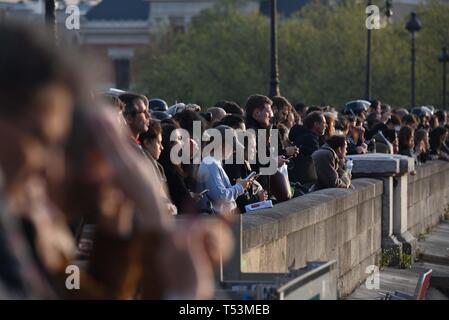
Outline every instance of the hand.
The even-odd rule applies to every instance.
[[[288,156],[294,156],[294,157],[298,155],[300,151],[298,147],[294,146],[292,146],[285,148],[285,149]]]
[[[282,167],[284,164],[288,164],[289,163],[289,159],[288,161],[284,156],[278,156],[277,158],[278,164],[278,168]]]
[[[358,154],[365,154],[367,153],[367,149],[366,149],[362,146],[360,146],[356,148],[356,150]]]
[[[248,179],[238,179],[237,182],[237,184],[240,184],[243,188],[245,190],[249,188],[253,181],[254,180]]]
[[[196,202],[200,201],[203,197],[204,196],[198,193],[190,192],[190,196],[196,201],[198,201]]]
[[[262,190],[258,192],[257,195],[259,199],[259,201],[264,201],[268,200],[268,193],[264,190]]]
[[[173,216],[178,214],[178,212],[177,208],[174,204],[170,203],[166,206],[168,206],[168,212],[170,215],[174,215]]]
[[[219,220],[204,222],[199,219],[185,225],[179,226],[167,235],[156,251],[147,252],[154,257],[149,262],[158,262],[155,270],[145,268],[147,273],[144,282],[143,299],[147,298],[146,292],[150,293],[154,288],[155,282],[162,286],[164,298],[171,299],[212,299],[214,292],[214,269],[220,262],[222,258],[225,262],[230,257],[233,250],[233,239],[231,230],[226,224]]]

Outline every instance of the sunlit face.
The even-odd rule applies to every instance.
[[[283,106],[282,109],[278,110],[278,116],[281,122],[282,121],[286,121],[289,114],[289,107],[287,106]]]
[[[323,136],[327,127],[326,121],[324,115],[321,116],[321,121],[315,123],[315,132],[322,136],[322,134]]]
[[[287,118],[285,124],[288,129],[291,129],[295,123],[295,121],[294,114],[292,113],[288,113]]]
[[[414,147],[414,135],[412,134],[408,142],[409,147],[412,148]]]
[[[35,114],[39,118],[36,123],[39,134],[45,141],[52,143],[60,143],[66,136],[69,130],[71,123],[71,114],[73,106],[73,98],[68,89],[61,85],[57,84],[51,84],[41,89],[35,99],[37,107]]]
[[[271,105],[266,103],[263,108],[260,109],[256,108],[253,113],[253,118],[260,124],[265,128],[267,128],[270,124],[271,120],[273,117],[273,113],[271,107]]]
[[[328,132],[329,136],[331,136],[335,134],[335,120],[332,118],[330,118],[328,122]]]
[[[135,103],[136,111],[136,112],[126,117],[128,125],[133,132],[139,134],[146,132],[148,130],[149,122],[151,118],[151,116],[146,105],[142,99],[137,99]]]
[[[15,124],[18,128],[22,128],[22,133],[29,136],[30,140],[25,150],[27,154],[27,165],[30,170],[41,170],[45,168],[47,175],[51,175],[53,179],[60,179],[63,172],[63,153],[55,150],[61,149],[70,129],[73,109],[73,97],[70,91],[66,87],[61,84],[53,83],[42,87],[34,97],[30,112],[25,115]]]
[[[145,145],[144,147],[150,154],[155,160],[158,160],[163,149],[162,142],[162,138],[161,134],[158,134],[158,135],[156,138],[149,141],[145,141]]]

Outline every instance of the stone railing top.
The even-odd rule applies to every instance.
[[[280,238],[288,234],[315,224],[354,207],[372,198],[380,196],[383,192],[383,186],[381,181],[376,179],[365,179],[353,179],[354,189],[325,189],[310,193],[276,205],[272,208],[253,212],[242,215],[242,230],[245,234],[245,238],[242,245],[243,253],[249,249]]]
[[[414,159],[406,156],[398,155],[393,155],[377,153],[372,154],[358,155],[351,155],[347,157],[353,159],[354,165],[352,172],[354,174],[366,174],[384,176],[390,176],[398,174],[405,174],[415,170]]]

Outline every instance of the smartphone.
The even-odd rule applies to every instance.
[[[257,174],[255,171],[251,172],[245,179],[246,180],[248,180],[258,175]]]

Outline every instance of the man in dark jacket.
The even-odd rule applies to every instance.
[[[317,175],[317,181],[313,190],[317,190],[327,188],[351,188],[351,176],[346,172],[344,163],[346,154],[347,144],[345,136],[334,135],[328,139],[326,143],[318,150],[313,153],[312,157]]]
[[[289,134],[289,138],[300,151],[299,156],[294,159],[294,167],[290,170],[289,175],[290,181],[299,182],[305,186],[310,187],[315,183],[317,178],[311,155],[320,148],[319,140],[320,136],[323,136],[326,128],[326,122],[323,113],[319,111],[315,111],[308,114],[304,120],[304,126],[296,125],[292,127]]]
[[[279,167],[288,162],[282,154],[281,150],[281,146],[279,146],[278,154],[271,155],[270,148],[271,144],[270,141],[272,125],[271,121],[273,117],[273,113],[271,108],[272,102],[268,97],[261,95],[253,95],[248,98],[245,108],[246,114],[246,130],[253,129],[256,135],[257,153],[261,151],[258,145],[262,142],[258,138],[258,134],[259,130],[266,130],[266,156],[270,156],[272,158],[276,157],[277,165]],[[256,163],[251,164],[252,169],[258,173],[260,172],[260,168],[269,167],[271,163],[261,163],[261,159],[259,154],[256,155]],[[261,175],[258,181],[262,185],[263,189],[269,191],[270,189],[270,175]]]

